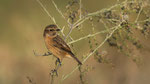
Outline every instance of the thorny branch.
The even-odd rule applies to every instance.
[[[87,20],[92,17],[100,14],[118,7],[120,7],[128,3],[134,3],[134,1],[130,1],[126,0],[120,3],[119,4],[119,0],[118,1],[118,3],[108,8],[105,8],[101,10],[91,13],[86,14],[88,15],[82,16],[82,0],[80,0],[79,6],[80,12],[79,18],[76,22],[72,23],[70,23],[68,19],[67,21],[66,19],[62,12],[58,9],[58,7],[54,1],[51,2],[54,4],[54,5],[59,14],[66,20],[69,26],[68,26],[70,29],[67,35],[64,35],[63,30],[62,30],[61,34],[62,32],[62,34],[65,38],[66,40],[68,37],[73,38],[69,35],[71,34],[73,29],[82,24]],[[88,35],[75,40],[73,40],[69,42],[68,43],[68,44],[72,44],[76,42],[80,41],[89,37],[92,37],[102,33],[108,33],[105,39],[91,52],[85,57],[87,58],[84,58],[82,62],[83,64],[97,51],[100,47],[104,45],[109,38],[111,38],[115,31],[120,29],[122,28],[121,25],[123,23],[118,23],[118,25],[111,28],[108,28],[107,24],[105,24],[105,23],[102,19],[101,21],[100,19],[101,23],[103,23],[106,29],[106,30],[101,31],[93,34],[88,34]],[[46,9],[42,3],[38,0],[36,0],[47,14],[54,23],[56,24],[56,22],[55,18],[50,15],[50,14]],[[79,66],[76,66],[71,72],[64,76],[62,78],[60,82],[61,83],[70,76],[78,69],[79,69]],[[137,23],[140,16],[142,12],[143,8],[143,6],[141,6],[140,11],[139,11],[137,16],[135,20],[135,23]],[[138,21],[141,22],[149,21],[149,20],[149,18],[144,21]],[[52,79],[51,84],[53,84],[54,78],[53,80],[53,76]],[[58,24],[57,25],[59,28]]]

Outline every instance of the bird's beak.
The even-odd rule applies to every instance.
[[[56,31],[60,31],[62,29],[57,28]]]

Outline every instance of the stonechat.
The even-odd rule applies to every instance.
[[[58,35],[58,31],[60,31],[60,30],[56,25],[52,24],[47,26],[46,27],[44,31],[44,34],[43,35],[47,49],[56,57],[57,57],[60,63],[61,63],[62,59],[67,57],[75,59],[78,63],[78,64],[82,65],[82,64],[79,60],[72,52],[70,48],[64,40]]]

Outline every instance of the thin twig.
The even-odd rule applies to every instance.
[[[82,0],[80,0],[80,20],[82,17]]]
[[[60,27],[56,22],[55,18],[54,17],[53,18],[51,14],[50,16],[50,14],[44,6],[40,1],[41,0],[36,0],[40,5],[46,13],[54,23],[55,24],[58,26],[59,29]],[[65,36],[63,32],[62,31],[61,33],[63,36],[64,38]]]
[[[28,76],[26,77],[30,84],[36,84],[36,82],[35,82]]]
[[[90,18],[91,17],[84,17],[78,20],[78,21],[73,24],[73,26],[74,24],[73,29],[81,24]]]
[[[138,14],[135,20],[135,22],[136,24],[138,20],[143,9],[143,3]]]
[[[60,9],[59,11],[59,9],[55,2],[52,0],[52,2],[58,12],[64,19],[64,21],[65,19],[70,26],[72,24],[68,21],[67,21],[65,17],[61,11]]]
[[[105,22],[101,19],[100,21],[104,26],[106,29],[107,30],[109,30],[108,25],[107,27],[106,23],[103,23]]]
[[[48,56],[53,54],[49,52],[47,53],[41,54],[37,54],[34,49],[33,51],[34,55],[37,56]]]
[[[56,21],[54,17],[53,18],[51,14],[50,16],[50,14],[44,6],[40,1],[41,0],[36,0],[40,5],[46,13],[55,24],[56,24]]]
[[[80,74],[80,78],[81,84],[85,84],[85,82],[83,78],[84,74],[83,76],[82,67],[83,66],[79,66],[79,69],[78,67]]]
[[[105,33],[110,31],[111,30],[115,28],[113,27],[108,30],[104,30],[93,34],[88,34],[90,35],[85,36],[73,41],[72,41],[67,44],[72,44],[84,39],[95,36],[99,34]]]
[[[51,79],[50,84],[54,84],[54,75],[51,75]]]
[[[59,9],[55,2],[52,0],[52,2],[56,9],[63,18],[65,19],[65,16],[63,14]]]
[[[142,23],[148,21],[150,21],[150,18],[140,21],[138,21],[138,23]]]
[[[67,38],[71,33],[73,29],[73,24],[71,24],[70,27],[69,33],[67,34],[64,40],[68,39]]]

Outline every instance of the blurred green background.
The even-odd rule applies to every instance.
[[[51,56],[47,57],[38,57],[34,56],[33,51],[34,49],[38,53],[42,53],[47,52],[44,42],[43,37],[43,31],[46,26],[53,23],[49,17],[41,7],[35,0],[0,0],[0,84],[30,84],[26,78],[28,76],[32,78],[32,80],[36,82],[36,84],[48,84],[50,81],[49,76],[49,72],[54,68],[55,58]],[[108,52],[108,56],[112,59],[112,63],[116,66],[113,68],[108,64],[101,64],[96,62],[92,56],[83,66],[93,66],[94,70],[89,71],[84,78],[89,84],[150,84],[150,69],[149,65],[150,61],[150,50],[149,39],[146,39],[141,41],[144,47],[141,51],[135,51],[137,55],[142,57],[142,65],[138,66],[129,58],[126,56],[122,55],[122,53],[118,53],[114,48],[109,48],[106,44],[100,49],[101,51],[105,50]],[[117,2],[117,0],[82,0],[83,6],[85,8],[90,12],[94,12],[103,8],[106,8],[111,6]],[[41,1],[50,13],[56,20],[60,27],[67,26],[63,19],[56,10],[54,6],[50,0],[41,0]],[[61,78],[63,74],[66,74],[73,70],[73,68],[77,65],[76,62],[71,59],[63,59],[63,65],[59,71],[59,77],[56,78],[56,84]],[[80,84],[79,76],[79,72],[77,70],[75,73],[63,82],[63,84]],[[74,50],[76,54],[82,52],[86,54],[84,51],[89,44],[84,44],[85,40],[73,45],[75,46]],[[64,12],[65,7],[69,0],[54,0],[58,7]],[[89,29],[86,25],[82,27],[90,31],[90,27]],[[99,28],[104,27],[101,25],[96,26]],[[76,39],[81,36],[75,36]],[[80,60],[82,56],[78,56]],[[73,36],[77,34],[72,34]]]

